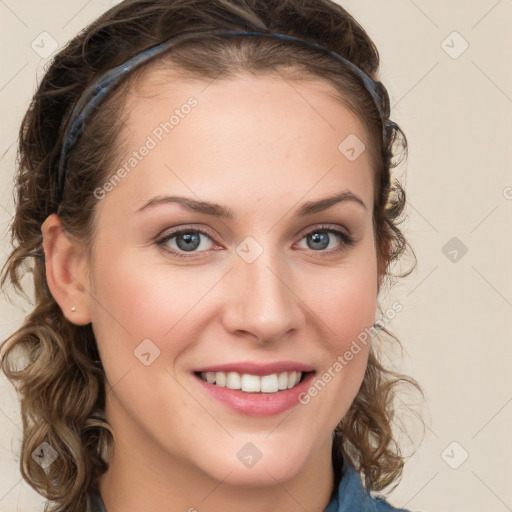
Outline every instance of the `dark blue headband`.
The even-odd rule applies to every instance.
[[[347,59],[319,44],[292,36],[273,32],[245,32],[228,29],[215,29],[206,31],[197,31],[180,34],[165,42],[149,48],[120,65],[106,72],[85,90],[72,111],[69,122],[64,135],[64,141],[61,151],[58,170],[58,177],[59,191],[62,195],[66,169],[65,164],[67,155],[75,144],[82,130],[87,117],[95,107],[99,104],[111,87],[117,83],[131,70],[155,56],[162,53],[175,44],[184,40],[212,33],[224,35],[265,36],[300,42],[307,44],[328,53],[345,64],[361,79],[365,87],[371,95],[382,118],[387,117],[387,113],[383,112],[377,83],[364,72]]]

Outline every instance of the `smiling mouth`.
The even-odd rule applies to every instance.
[[[249,393],[277,393],[294,387],[302,381],[303,381],[306,375],[314,372],[287,371],[265,375],[255,375],[247,373],[232,372],[220,372],[195,372],[195,375],[204,381],[219,387],[225,387],[234,390],[238,390]]]

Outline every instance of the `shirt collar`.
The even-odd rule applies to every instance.
[[[342,475],[337,492],[328,505],[324,512],[353,512],[351,511],[369,512],[374,510],[371,504],[372,499],[369,494],[364,488],[359,474],[355,469],[348,461],[344,460]]]

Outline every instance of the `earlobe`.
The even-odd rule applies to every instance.
[[[61,219],[55,214],[51,214],[43,223],[41,227],[43,238],[43,246],[45,257],[45,269],[48,286],[55,300],[59,305],[65,317],[71,322],[77,325],[85,325],[91,322],[89,303],[89,295],[85,286],[87,273],[86,257],[85,248],[68,237],[63,229]]]

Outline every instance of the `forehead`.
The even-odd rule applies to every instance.
[[[237,187],[242,198],[248,192],[282,197],[288,193],[296,196],[316,189],[317,193],[338,191],[345,186],[366,197],[369,204],[373,189],[373,174],[369,152],[360,148],[370,146],[366,130],[359,118],[337,98],[337,92],[330,83],[320,80],[297,81],[278,74],[243,75],[206,81],[184,77],[170,71],[158,69],[141,76],[126,96],[125,107],[126,121],[124,139],[126,143],[125,163],[133,152],[145,145],[152,145],[151,149],[130,174],[133,200],[141,196],[148,196],[161,188],[180,188],[205,197],[216,191],[219,196]],[[361,154],[354,160],[346,151],[352,145]]]
[[[163,108],[162,115],[171,112],[173,107],[179,107],[185,98],[194,95],[201,104],[201,111],[206,115],[216,108],[226,109],[226,103],[233,104],[240,113],[240,117],[249,110],[253,112],[265,103],[274,110],[275,115],[265,121],[269,124],[277,124],[280,113],[284,115],[290,108],[314,129],[338,131],[340,127],[346,131],[350,129],[369,142],[367,128],[344,95],[329,81],[307,72],[301,72],[300,78],[296,72],[281,70],[257,74],[249,73],[239,73],[229,76],[219,76],[215,78],[207,78],[171,67],[162,67],[166,64],[156,61],[156,67],[149,67],[142,74],[135,77],[127,91],[125,107],[133,117],[137,116],[136,122],[148,114],[151,108]]]

